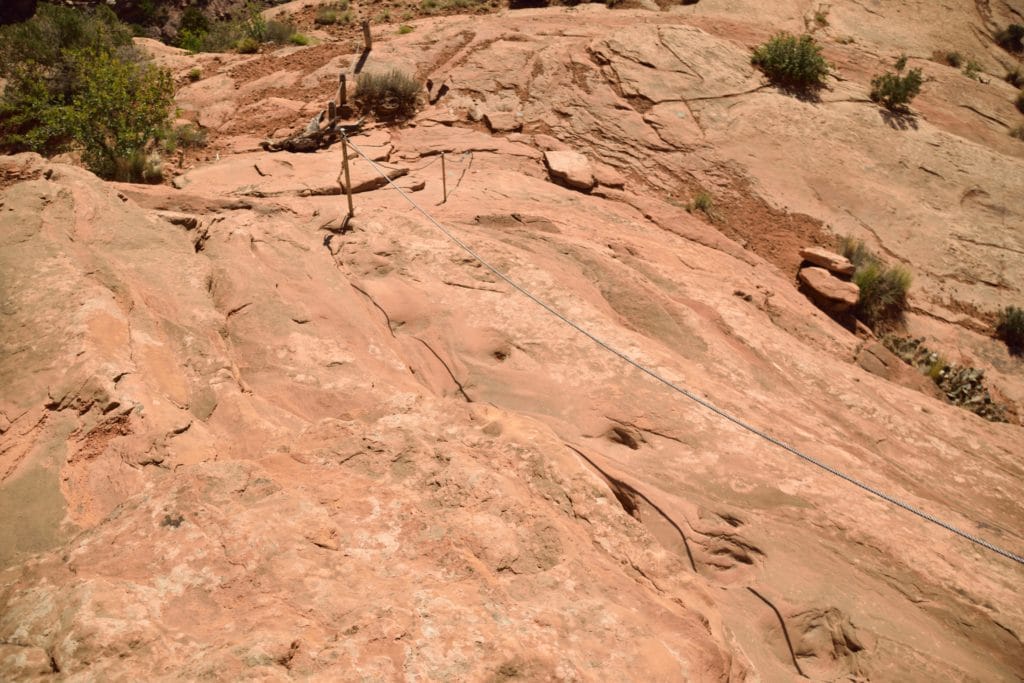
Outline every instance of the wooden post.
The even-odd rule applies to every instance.
[[[344,173],[347,197],[348,205],[348,218],[350,218],[354,215],[354,211],[352,195],[352,189],[349,166],[348,144],[347,137],[343,136],[342,140],[343,144],[343,157]]]
[[[443,186],[443,199],[442,203],[446,203],[447,198],[446,179],[447,178],[446,169],[445,153],[443,151],[441,154],[442,186]]]
[[[338,106],[342,108],[346,107],[347,97],[347,77],[344,71],[339,74]]]
[[[328,125],[332,124],[336,121],[337,117],[336,103],[333,100],[327,103]]]
[[[369,20],[364,19],[362,22],[362,28],[364,39],[364,52],[369,52],[372,48],[372,38],[370,28],[370,24]]]

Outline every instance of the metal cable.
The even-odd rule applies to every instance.
[[[811,456],[757,428],[671,381],[620,351],[561,313],[526,289],[480,256],[467,244],[447,229],[396,184],[369,158],[346,138],[346,142],[361,156],[372,165],[377,172],[415,208],[453,242],[503,281],[560,320],[604,349],[645,374],[739,427],[781,448],[803,460],[887,502],[915,515],[971,542],[1024,566],[1024,557],[995,545],[984,539],[961,529],[933,515],[888,494]]]

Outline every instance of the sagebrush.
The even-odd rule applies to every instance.
[[[382,118],[402,118],[413,114],[417,106],[422,86],[414,77],[398,69],[379,72],[371,71],[364,71],[357,77],[354,98],[363,110]]]
[[[773,83],[793,92],[807,94],[823,87],[830,72],[830,66],[821,53],[821,47],[810,34],[797,36],[783,32],[774,36],[767,42],[755,48],[752,61]]]

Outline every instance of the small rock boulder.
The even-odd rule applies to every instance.
[[[545,160],[552,178],[572,189],[588,192],[594,188],[596,182],[592,166],[586,156],[579,152],[551,150],[545,152]]]
[[[523,124],[512,113],[506,112],[489,112],[484,114],[483,119],[490,130],[495,133],[512,132],[521,130]]]
[[[848,277],[854,274],[855,268],[854,264],[845,257],[841,255],[823,248],[817,247],[807,247],[800,250],[801,257],[806,261],[823,268],[835,274]]]
[[[805,286],[815,301],[821,306],[833,312],[842,312],[851,308],[857,303],[859,296],[859,288],[856,284],[839,279],[823,268],[812,266],[801,269],[799,273],[800,282]]]
[[[864,344],[856,356],[856,361],[859,366],[870,373],[906,387],[917,390],[925,394],[941,400],[943,395],[934,382],[917,370],[906,363],[877,340],[873,340]]]

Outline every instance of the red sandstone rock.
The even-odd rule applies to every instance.
[[[813,266],[802,268],[799,273],[799,279],[809,290],[814,298],[820,301],[829,309],[838,312],[845,311],[856,305],[859,297],[859,289],[856,284],[841,280],[833,275],[823,268]]]

